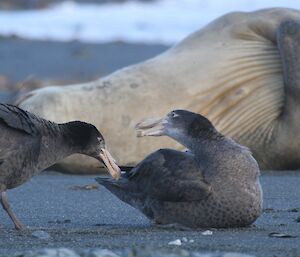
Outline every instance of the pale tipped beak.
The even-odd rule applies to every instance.
[[[164,124],[166,124],[166,122],[164,118],[148,118],[138,123],[135,127],[137,131],[137,137],[150,136],[160,136],[164,135]]]
[[[113,178],[117,180],[119,179],[121,175],[121,171],[120,169],[111,155],[106,149],[102,148],[101,150],[100,157],[103,161],[109,172]]]

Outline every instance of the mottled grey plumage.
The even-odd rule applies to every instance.
[[[165,119],[150,123],[146,121],[136,125],[146,135],[151,136],[167,135],[189,148],[192,152],[181,152],[170,149],[161,149],[151,154],[130,171],[122,175],[120,181],[114,181],[108,178],[96,178],[98,182],[103,185],[120,199],[140,210],[149,218],[160,224],[178,224],[190,227],[231,227],[246,226],[254,222],[261,212],[262,206],[262,194],[259,179],[260,172],[257,163],[248,149],[239,145],[232,140],[220,134],[205,117],[186,111],[179,110],[169,113]]]
[[[105,145],[103,137],[97,129],[93,125],[78,121],[61,124],[57,124],[43,119],[12,105],[0,104],[0,129],[1,133],[0,140],[0,202],[11,218],[18,230],[24,227],[14,214],[9,205],[6,196],[6,190],[17,187],[25,182],[38,172],[52,165],[58,161],[74,153],[82,153],[96,158],[101,162],[103,158],[99,155],[105,150]]]

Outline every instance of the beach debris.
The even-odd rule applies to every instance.
[[[58,257],[81,257],[76,252],[70,249],[64,248],[51,249],[45,248],[46,249],[34,250],[28,251],[22,254],[18,254],[14,256],[18,257]]]
[[[85,185],[78,185],[72,186],[68,189],[75,190],[97,190],[99,188],[98,184],[89,184]]]
[[[205,236],[210,235],[214,234],[213,233],[211,230],[207,230],[200,233]]]
[[[263,212],[268,213],[270,213],[275,212],[273,208],[265,208],[263,211]]]
[[[71,220],[70,219],[60,220],[56,219],[58,220],[48,221],[49,224],[64,224],[71,223]]]
[[[93,226],[101,227],[110,226],[108,224],[102,223],[97,223]]]
[[[43,240],[47,240],[51,238],[51,237],[47,232],[40,230],[36,230],[38,231],[34,231],[32,234],[33,237]]]
[[[280,222],[279,226],[287,226],[287,224],[281,223]]]
[[[181,248],[182,247],[173,247],[172,249],[168,248],[159,249],[151,247],[146,246],[144,247],[133,247],[129,249],[126,249],[126,252],[123,252],[122,256],[125,257],[196,257],[192,254],[196,252],[193,252],[189,251]],[[207,256],[201,255],[201,257],[221,257],[219,256]]]
[[[299,212],[300,210],[299,208],[291,208],[293,209],[289,209],[286,211],[291,212]]]
[[[225,254],[221,256],[224,257],[256,257],[253,255],[245,254],[233,252],[227,252],[229,253],[225,253]]]
[[[269,237],[282,238],[296,238],[296,236],[284,233],[274,232],[273,232],[269,234]]]
[[[182,237],[181,241],[184,243],[194,243],[194,240],[193,239],[189,239],[186,237]]]
[[[185,237],[183,237],[182,240],[182,242],[188,242],[188,239]]]
[[[160,250],[146,247],[144,248],[131,248],[126,250],[122,254],[118,252],[117,254],[107,249],[103,249],[99,248],[91,249],[75,250],[67,248],[48,248],[36,250],[31,250],[23,252],[18,252],[12,257],[119,257],[123,256],[138,257],[186,257],[190,256],[191,257],[256,257],[253,255],[245,254],[234,252],[221,253],[205,252],[192,252],[181,248],[165,249]]]
[[[89,249],[91,250],[87,250],[82,253],[81,256],[88,257],[120,257],[120,256],[109,250],[105,249]]]
[[[181,246],[182,245],[182,241],[180,239],[176,239],[176,240],[168,242],[168,245],[172,245]]]

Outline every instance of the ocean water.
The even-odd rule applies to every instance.
[[[251,11],[263,8],[274,7],[279,7],[300,8],[300,0],[227,0],[159,0],[152,2],[145,2],[127,1],[123,3],[113,3],[97,5],[95,4],[77,4],[71,1],[63,1],[59,4],[43,10],[9,11],[0,11],[0,36],[10,36],[14,35],[29,39],[64,41],[77,40],[85,42],[102,42],[121,41],[135,43],[161,43],[170,45],[179,41],[192,32],[200,28],[214,19],[226,13],[233,11]]]

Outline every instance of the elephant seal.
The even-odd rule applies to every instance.
[[[146,141],[135,137],[134,125],[144,117],[160,116],[174,109],[185,109],[205,115],[222,134],[231,137],[240,144],[250,148],[262,169],[290,169],[300,167],[300,100],[300,63],[298,59],[300,52],[300,11],[286,8],[272,8],[249,12],[235,12],[227,14],[213,21],[203,28],[197,31],[170,49],[156,57],[135,65],[124,68],[96,81],[64,87],[55,86],[33,91],[18,99],[19,106],[29,111],[56,122],[64,122],[72,120],[83,120],[96,125],[107,139],[111,151],[121,166],[133,166],[151,152],[162,147],[183,148],[169,139],[154,139]],[[96,162],[77,156],[60,164],[64,169],[74,172],[99,172]]]

